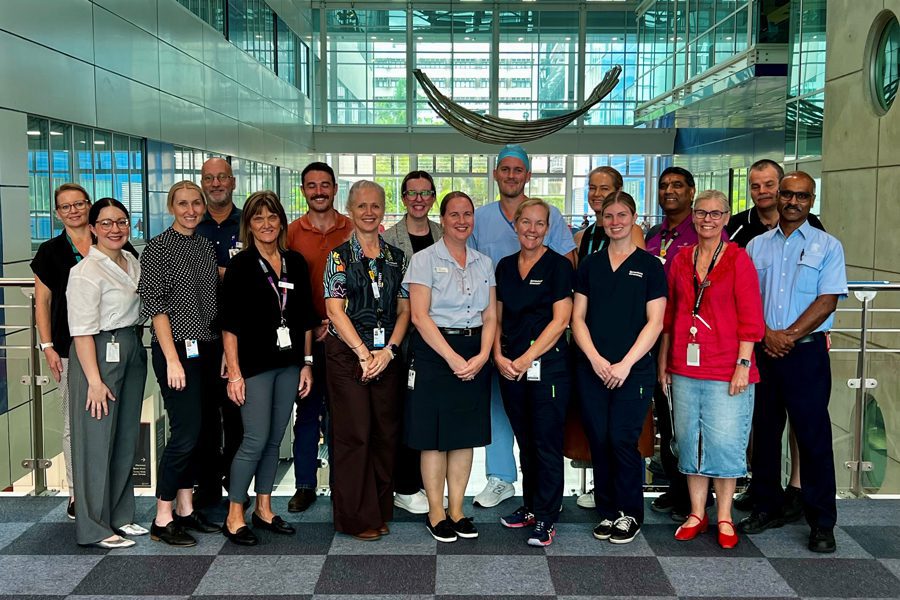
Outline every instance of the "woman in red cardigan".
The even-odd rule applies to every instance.
[[[724,548],[733,548],[739,541],[731,516],[732,500],[737,478],[747,475],[746,452],[753,414],[754,386],[760,380],[753,356],[754,344],[763,338],[765,332],[760,291],[756,270],[744,249],[722,240],[722,230],[728,221],[729,201],[722,192],[711,190],[700,193],[694,203],[693,222],[698,234],[698,245],[677,254],[668,275],[669,293],[659,360],[660,383],[673,394],[675,432],[678,446],[679,470],[687,475],[692,513],[674,534],[677,540],[689,540],[706,531],[709,521],[705,509],[709,478],[713,479],[717,502],[719,544]]]

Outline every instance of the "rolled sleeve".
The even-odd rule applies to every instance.
[[[346,278],[346,267],[337,251],[332,251],[327,258],[323,275],[324,293],[324,298],[346,299],[347,295]]]
[[[68,323],[71,336],[88,336],[97,334],[100,330],[100,313],[101,291],[99,284],[86,277],[72,274],[69,279],[66,294],[68,305]]]

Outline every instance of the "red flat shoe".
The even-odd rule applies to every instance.
[[[734,523],[731,521],[719,521],[716,527],[721,527],[721,525],[726,524],[732,528],[733,534],[725,534],[719,528],[718,535],[718,544],[724,549],[732,549],[738,544],[739,540]]]
[[[694,514],[690,514],[685,522],[686,523],[692,518],[699,520],[696,526],[689,527],[684,524],[677,529],[675,533],[675,539],[681,541],[688,541],[694,539],[698,535],[707,531],[709,523],[708,515],[704,514],[702,518]]]

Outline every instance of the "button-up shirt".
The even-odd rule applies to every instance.
[[[312,225],[307,213],[290,224],[288,228],[287,239],[288,248],[302,254],[308,266],[313,297],[313,304],[321,320],[326,317],[325,298],[323,279],[326,263],[331,252],[350,238],[353,228],[351,220],[347,217],[335,211],[335,225],[325,231],[321,231]]]
[[[493,265],[489,257],[471,248],[467,248],[465,267],[461,267],[450,254],[443,238],[431,246],[413,255],[403,281],[404,285],[421,284],[431,288],[431,302],[429,315],[438,327],[451,328],[468,328],[482,326],[482,311],[488,307],[490,298],[490,287],[496,286]]]
[[[122,270],[111,258],[92,245],[87,256],[70,270],[66,295],[68,303],[68,317],[69,329],[72,336],[94,335],[102,331],[110,331],[139,324],[142,320],[140,316],[141,300],[137,293],[137,288],[141,270],[138,260],[128,252],[121,253],[126,259],[127,271]]]
[[[242,210],[233,204],[231,212],[220,224],[207,212],[203,219],[196,228],[196,232],[208,239],[213,243],[218,267],[227,267],[230,257],[230,250],[237,248]]]
[[[834,237],[815,228],[807,220],[786,239],[780,225],[750,241],[746,249],[756,268],[759,279],[766,325],[771,329],[780,330],[790,327],[806,310],[818,296],[835,294],[843,298],[848,294],[844,253],[841,243]],[[834,319],[833,313],[814,332],[822,332],[831,329]]]

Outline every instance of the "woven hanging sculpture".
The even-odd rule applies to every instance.
[[[574,111],[562,115],[531,121],[521,121],[479,114],[461,106],[440,92],[424,72],[417,68],[413,72],[434,111],[443,118],[445,122],[461,133],[477,141],[496,144],[523,143],[535,140],[559,131],[587,112],[611,92],[619,82],[622,68],[617,64],[606,73],[603,79],[594,89],[583,105]]]

